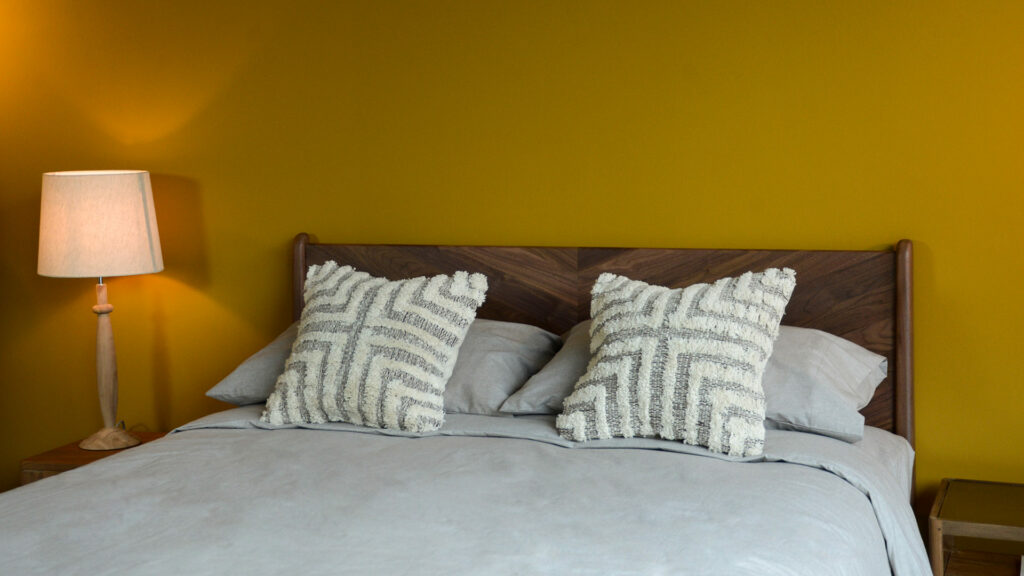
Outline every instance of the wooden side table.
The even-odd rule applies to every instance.
[[[29,483],[73,469],[90,463],[130,448],[119,450],[86,450],[79,448],[77,441],[28,458],[21,461],[21,468],[20,485],[24,486]],[[131,434],[140,440],[143,444],[163,437],[166,433],[144,432],[131,432]]]
[[[931,564],[935,576],[950,576],[965,574],[1006,574],[1016,576],[1020,574],[1021,554],[1024,550],[1024,484],[1016,484],[954,479],[943,479],[929,518],[929,532]],[[998,552],[973,550],[971,542],[997,541],[1015,550]]]

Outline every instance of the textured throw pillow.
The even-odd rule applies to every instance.
[[[760,382],[786,306],[796,283],[793,269],[769,269],[761,273],[749,273],[708,284],[698,284],[682,289],[670,289],[607,273],[601,275],[592,290],[591,361],[555,422],[563,438],[579,441],[596,438],[652,436],[679,440],[733,456],[755,456],[763,453],[765,401]]]
[[[485,297],[488,282],[483,275],[463,272],[395,281],[375,277],[332,261],[308,269],[304,294],[305,300],[297,338],[261,419],[272,424],[340,422],[423,433],[441,427],[444,418],[443,393],[467,331]]]
[[[269,344],[249,357],[205,394],[209,397],[240,406],[265,402],[274,389],[277,378],[281,374],[298,331],[298,322],[295,322]]]
[[[561,339],[556,335],[533,325],[483,319],[476,319],[472,324],[461,348],[452,374],[444,391],[444,407],[446,413],[499,414],[499,409],[509,396],[522,386],[524,382],[549,362],[561,345]]]

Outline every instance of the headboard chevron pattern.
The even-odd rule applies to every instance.
[[[820,329],[846,338],[889,358],[889,374],[863,412],[867,424],[898,433],[913,444],[912,265],[912,243],[905,239],[889,250],[869,251],[690,249],[364,245],[319,243],[307,234],[298,234],[294,242],[293,313],[297,320],[302,310],[302,289],[307,266],[333,260],[376,275],[396,279],[461,271],[485,273],[490,285],[485,303],[478,313],[479,317],[532,324],[560,334],[590,316],[590,289],[600,273],[611,272],[658,285],[678,287],[772,267],[789,267],[797,271],[797,286],[784,315],[783,324]]]

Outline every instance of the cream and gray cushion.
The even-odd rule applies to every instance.
[[[465,273],[391,281],[331,262],[308,269],[304,293],[305,304],[291,353],[261,418],[271,424],[342,422],[422,433],[440,428],[444,420],[443,393],[466,333],[486,295],[487,281],[484,275]]]
[[[577,441],[597,438],[651,436],[673,439],[735,456],[756,456],[763,452],[765,405],[761,379],[786,306],[796,283],[793,269],[770,269],[760,273],[747,273],[735,278],[724,278],[712,284],[698,284],[682,289],[670,289],[608,273],[602,274],[592,289],[591,361],[555,422],[562,436]]]

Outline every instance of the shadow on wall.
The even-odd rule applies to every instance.
[[[208,286],[210,280],[206,240],[204,232],[200,188],[198,182],[192,179],[174,175],[150,173],[165,268],[163,273],[173,278],[198,289]]]
[[[208,286],[210,281],[207,244],[204,232],[200,186],[196,180],[175,175],[151,173],[151,178],[165,268],[163,274],[199,290]],[[157,430],[169,430],[172,426],[172,369],[169,348],[166,303],[159,298],[154,301],[151,322],[153,332],[152,347],[152,371],[151,378]]]
[[[62,306],[92,293],[96,279],[62,279],[58,281],[37,275],[37,265],[40,199],[38,175],[22,178],[24,182],[10,188],[11,194],[0,208],[0,245],[3,249],[0,259],[0,284],[3,297],[0,301],[0,312],[6,320],[2,333],[11,338],[25,338],[25,332],[19,333],[12,327],[19,326],[30,331],[45,320],[41,316],[61,315],[65,313]],[[6,339],[0,336],[0,342]]]
[[[151,322],[153,328],[152,351],[152,373],[151,378],[157,430],[170,430],[172,426],[172,397],[171,364],[167,334],[165,305],[161,299],[157,299],[154,305]]]

